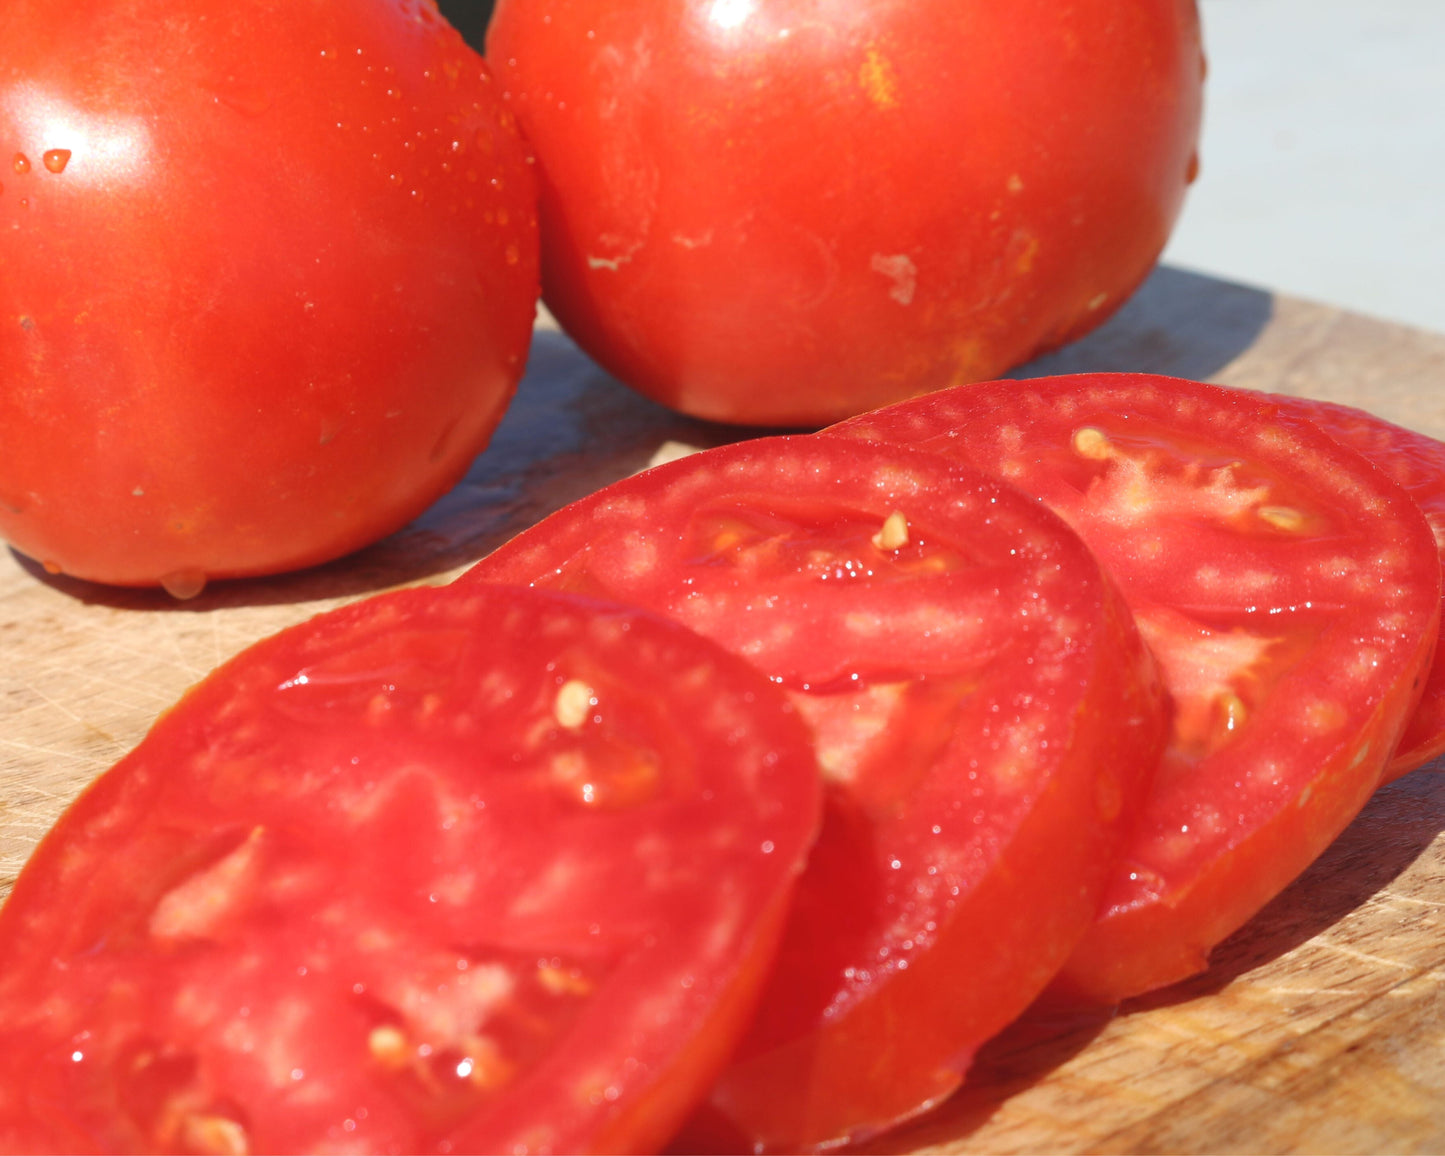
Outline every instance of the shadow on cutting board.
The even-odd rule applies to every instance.
[[[508,538],[563,505],[646,466],[657,448],[670,440],[704,448],[781,431],[720,425],[683,417],[631,391],[601,369],[560,332],[539,328],[534,337],[528,368],[513,403],[487,449],[458,484],[411,523],[382,541],[337,561],[307,570],[268,578],[216,582],[195,599],[179,603],[160,591],[116,589],[49,574],[26,558],[19,561],[32,575],[82,601],[127,609],[204,611],[224,607],[286,603],[356,596],[398,585],[437,579],[484,556]],[[1159,267],[1117,315],[1092,335],[1014,371],[1016,377],[1083,371],[1135,371],[1204,378],[1226,366],[1251,345],[1271,319],[1273,301],[1268,293],[1169,267]]]

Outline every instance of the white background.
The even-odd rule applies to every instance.
[[[1209,68],[1200,172],[1164,258],[1169,264],[1445,333],[1445,0],[1200,0]]]

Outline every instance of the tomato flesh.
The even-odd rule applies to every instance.
[[[1430,524],[1443,562],[1445,566],[1445,444],[1352,407],[1304,398],[1274,396],[1270,399],[1288,411],[1300,414],[1387,473],[1412,496]],[[1426,679],[1420,702],[1406,727],[1386,772],[1389,779],[1401,775],[1445,753],[1445,647],[1437,643],[1434,660]]]
[[[0,1147],[7,1151],[629,1151],[660,1147],[706,1089],[751,1013],[819,816],[819,786],[806,731],[781,693],[741,661],[673,624],[632,610],[533,591],[478,587],[393,594],[333,612],[257,645],[205,680],[69,810],[24,871],[0,916]]]
[[[1438,627],[1441,570],[1429,526],[1406,493],[1309,424],[1260,396],[1161,377],[1100,374],[964,387],[894,406],[837,426],[833,434],[923,447],[974,464],[1033,493],[1075,527],[1119,584],[1161,666],[1175,706],[1170,744],[1141,820],[1114,874],[1100,918],[1064,970],[1058,988],[1110,1003],[1202,971],[1210,948],[1245,921],[1316,857],[1372,794],[1417,698]]]
[[[984,379],[1102,324],[1144,278],[1164,245],[1195,169],[1203,68],[1195,0],[1012,0],[1007,4],[937,0],[766,0],[500,0],[488,32],[487,55],[537,153],[542,192],[544,293],[553,313],[588,352],[620,379],[671,407],[712,420],[785,426],[814,425],[957,381]]]
[[[752,1145],[789,1150],[861,1138],[944,1097],[957,1086],[975,1048],[1021,1011],[1040,991],[1094,917],[1101,880],[1163,746],[1163,701],[1156,674],[1117,594],[1068,528],[1019,493],[935,457],[812,437],[760,440],[702,453],[625,480],[559,512],[493,553],[459,581],[507,581],[599,593],[666,613],[748,659],[784,689],[812,725],[828,789],[823,830],[803,878],[760,1015],[682,1146]]]
[[[268,573],[310,565],[361,547],[406,523],[458,480],[495,429],[523,371],[538,288],[535,182],[524,146],[483,62],[425,0],[274,0],[219,7],[207,0],[146,0],[78,5],[19,0],[0,9],[0,514],[0,536],[51,571],[120,585],[160,585],[191,595],[209,578]]]

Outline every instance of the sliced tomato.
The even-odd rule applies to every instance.
[[[667,613],[758,664],[813,723],[828,788],[824,821],[757,1022],[682,1145],[801,1148],[860,1138],[945,1096],[957,1086],[975,1048],[1021,1011],[1041,991],[1093,918],[1107,866],[1163,745],[1163,700],[1156,673],[1120,599],[1083,545],[1058,519],[1016,491],[936,456],[812,437],[757,440],[702,453],[625,480],[555,514],[485,559],[462,580],[524,581],[625,599]]]
[[[200,685],[70,809],[27,866],[0,917],[0,1149],[7,1151],[280,1152],[627,1151],[660,1146],[706,1089],[749,1017],[818,819],[820,790],[807,732],[781,693],[740,660],[673,624],[639,612],[539,592],[478,587],[390,594],[321,617],[253,647]]]
[[[833,428],[832,434],[924,446],[978,466],[1036,495],[1078,530],[1119,584],[1163,670],[1175,704],[1171,742],[1143,818],[1111,883],[1102,915],[1065,969],[1059,987],[1108,1003],[1167,984],[1206,967],[1208,952],[1303,870],[1350,820],[1375,788],[1415,703],[1438,628],[1441,570],[1430,528],[1408,494],[1352,452],[1264,396],[1147,375],[1082,375],[964,387],[899,404]]]
[[[1336,440],[1354,450],[1390,476],[1412,496],[1432,528],[1442,563],[1445,567],[1445,444],[1415,431],[1397,426],[1366,412],[1341,404],[1275,395],[1271,399],[1285,409],[1306,417]],[[1420,703],[1411,717],[1386,770],[1387,779],[1395,778],[1445,753],[1445,646],[1437,642],[1435,657],[1426,678]]]

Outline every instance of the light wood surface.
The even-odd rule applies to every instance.
[[[1220,950],[1209,974],[1108,1017],[1060,1021],[1037,1012],[986,1048],[965,1091],[930,1116],[887,1138],[880,1150],[1005,1151],[1445,1151],[1445,777],[1422,770],[1389,787],[1302,880]],[[460,485],[411,526],[366,551],[325,567],[267,580],[218,584],[184,604],[158,592],[110,590],[47,575],[36,565],[0,548],[0,898],[7,893],[32,848],[72,798],[140,739],[156,715],[216,665],[254,640],[341,602],[397,585],[445,581],[509,536],[564,503],[643,466],[667,441],[706,446],[761,432],[705,425],[663,411],[613,382],[544,322],[516,402],[493,442]],[[1345,402],[1445,440],[1445,338],[1165,267],[1098,334],[1022,370],[1025,375],[1107,369],[1158,372]]]

